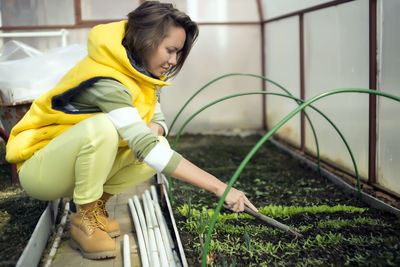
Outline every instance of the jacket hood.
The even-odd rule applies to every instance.
[[[101,24],[94,27],[89,34],[88,41],[88,56],[93,60],[101,64],[106,65],[122,73],[135,79],[161,87],[170,85],[169,83],[164,81],[167,77],[163,76],[158,79],[153,78],[142,73],[135,69],[130,62],[125,48],[122,43],[125,31],[126,20],[122,21],[105,24]]]

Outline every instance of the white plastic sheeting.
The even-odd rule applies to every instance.
[[[21,42],[14,40],[12,40],[6,43],[2,47],[0,55],[0,62],[4,62],[4,61],[21,59],[23,58],[36,56],[41,54],[42,53],[38,50]]]
[[[8,50],[14,53],[19,53],[25,49],[30,52],[25,53],[32,56],[13,60],[0,61],[0,89],[3,102],[10,103],[32,100],[36,98],[45,92],[53,88],[59,81],[75,64],[86,56],[87,51],[85,46],[75,44],[64,47],[60,47],[47,52],[34,55],[30,53],[32,49],[27,49],[26,45],[21,46],[19,42],[13,42],[10,44],[16,48]],[[7,55],[7,57],[12,57],[12,55]]]

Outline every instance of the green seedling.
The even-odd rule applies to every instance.
[[[247,231],[246,230],[244,234],[245,242],[245,247],[248,252],[249,252],[251,257],[252,257],[254,248],[252,240]]]
[[[188,194],[187,199],[187,212],[186,214],[187,220],[191,221],[192,219],[193,210],[192,203],[192,195],[190,194]]]
[[[208,211],[202,211],[200,214],[199,218],[196,223],[197,223],[197,227],[196,228],[198,236],[199,234],[199,239],[202,245],[203,243],[204,245],[204,238],[205,238],[204,234],[208,228],[209,227],[207,227],[210,221],[210,218],[207,212]]]

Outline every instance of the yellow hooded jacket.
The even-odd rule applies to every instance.
[[[91,30],[88,39],[88,55],[70,70],[53,89],[42,95],[33,102],[31,107],[22,119],[12,129],[6,148],[6,160],[12,163],[17,163],[18,171],[25,160],[29,159],[35,152],[48,144],[51,140],[77,123],[97,113],[86,114],[74,113],[64,108],[74,94],[90,86],[101,78],[111,78],[120,82],[130,90],[132,97],[132,102],[145,122],[150,122],[153,116],[157,100],[157,88],[170,84],[164,81],[165,76],[155,79],[139,72],[131,65],[125,49],[121,43],[124,36],[126,20],[97,26]]]

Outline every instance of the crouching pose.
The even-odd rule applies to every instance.
[[[17,164],[21,184],[28,194],[40,200],[52,200],[62,197],[72,197],[78,209],[71,216],[71,246],[80,250],[84,257],[94,259],[116,257],[116,245],[112,237],[119,235],[119,224],[108,216],[105,205],[109,198],[148,179],[158,172],[177,178],[209,191],[220,197],[226,188],[225,184],[212,175],[198,168],[169,147],[164,135],[168,132],[158,100],[160,88],[167,85],[166,78],[178,74],[198,34],[198,27],[187,15],[175,9],[172,5],[155,1],[146,1],[128,15],[128,20],[95,26],[91,31],[88,40],[88,55],[71,69],[54,88],[36,99],[21,121],[13,128],[7,146],[7,160]],[[242,192],[232,188],[225,201],[230,209],[237,212],[243,211],[245,205],[256,211],[254,207]]]

